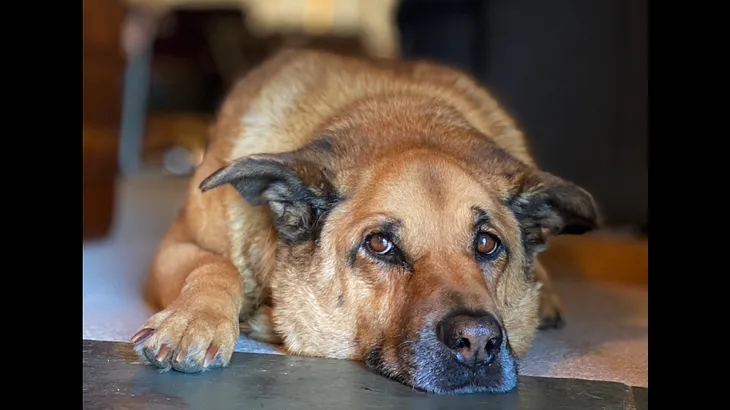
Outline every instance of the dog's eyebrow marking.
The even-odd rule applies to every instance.
[[[398,239],[400,228],[401,230],[401,222],[396,220],[389,220],[391,221],[386,221],[378,224],[376,228],[377,231],[383,233],[390,235],[394,240]]]
[[[475,224],[477,229],[480,225],[487,223],[489,223],[490,219],[489,215],[486,211],[481,208],[477,206],[473,206],[472,209],[473,212],[475,217]]]

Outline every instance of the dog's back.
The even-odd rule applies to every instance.
[[[299,148],[316,135],[316,130],[334,115],[341,113],[348,105],[372,96],[407,93],[453,107],[475,128],[493,139],[496,143],[523,162],[533,164],[524,139],[511,119],[485,89],[464,73],[432,62],[373,61],[308,50],[286,50],[279,53],[247,76],[235,87],[222,111],[214,134],[213,149],[219,150],[222,160],[229,161],[252,154],[282,152]]]

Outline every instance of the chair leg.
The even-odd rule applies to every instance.
[[[128,14],[123,31],[123,46],[127,55],[127,64],[125,69],[122,100],[122,116],[119,153],[120,172],[124,177],[139,174],[142,170],[142,150],[150,89],[150,77],[156,26],[160,18],[165,14],[163,10],[134,9]]]
[[[124,78],[122,112],[122,118],[119,153],[120,172],[125,176],[130,176],[139,172],[141,167],[141,159],[149,90],[152,50],[151,42],[130,56],[127,65]]]

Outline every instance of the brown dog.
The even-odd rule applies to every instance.
[[[520,130],[489,94],[467,75],[439,65],[422,62],[376,63],[319,52],[288,50],[276,55],[238,83],[221,109],[204,159],[192,179],[185,207],[161,243],[153,268],[149,291],[161,308],[132,339],[141,354],[158,368],[192,372],[228,364],[239,333],[239,318],[249,323],[252,338],[282,344],[290,354],[360,360],[379,373],[425,391],[444,394],[511,390],[517,382],[517,358],[527,352],[541,317],[550,325],[560,321],[556,296],[550,291],[547,274],[535,259],[550,234],[580,234],[597,227],[596,208],[591,196],[578,186],[536,169]]]

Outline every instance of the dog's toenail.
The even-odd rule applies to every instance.
[[[169,352],[169,349],[167,345],[162,345],[162,346],[157,356],[156,357],[157,360],[161,362],[166,358]]]
[[[154,334],[154,329],[148,328],[144,328],[135,334],[131,339],[132,343],[136,344],[145,339],[149,337],[153,332]]]
[[[208,349],[204,361],[204,367],[208,367],[215,358],[218,352],[218,347],[213,346]]]

